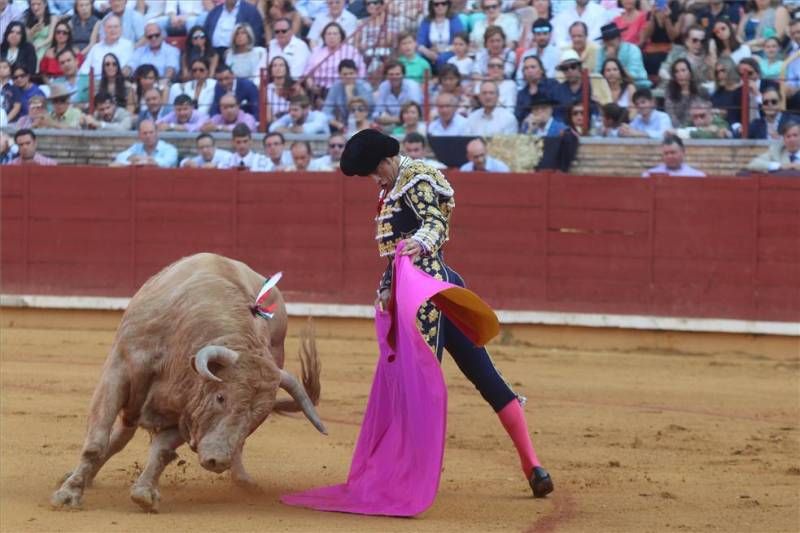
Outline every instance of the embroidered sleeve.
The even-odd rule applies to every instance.
[[[378,294],[384,290],[388,290],[391,288],[392,276],[392,264],[390,261],[383,273],[380,281],[378,290]]]
[[[412,238],[420,243],[425,249],[428,254],[437,252],[447,239],[448,227],[448,217],[442,210],[439,203],[439,196],[429,181],[419,180],[403,195],[403,200],[413,211],[417,218],[421,223],[420,227],[414,234]]]

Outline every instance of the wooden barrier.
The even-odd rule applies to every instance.
[[[449,176],[457,192],[447,261],[496,308],[791,321],[800,321],[800,181],[774,177],[688,179],[661,177],[641,179],[540,174],[484,174],[451,172]],[[284,270],[283,288],[294,302],[370,303],[384,263],[377,256],[373,235],[376,190],[371,181],[332,173],[287,173],[259,174],[225,171],[79,167],[4,167],[0,177],[2,232],[0,289],[5,294],[32,294],[130,296],[151,275],[176,258],[200,251],[212,251],[240,259],[264,274]]]

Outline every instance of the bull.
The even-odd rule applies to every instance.
[[[303,384],[283,369],[287,317],[284,300],[277,287],[270,289],[262,305],[271,310],[273,317],[265,321],[253,304],[266,279],[241,262],[205,252],[178,260],[148,280],[134,296],[123,316],[91,402],[86,436],[77,467],[66,475],[60,487],[52,494],[51,503],[56,507],[80,507],[83,492],[109,458],[124,448],[139,426],[152,434],[148,462],[131,489],[131,498],[145,511],[157,512],[160,499],[158,480],[167,465],[177,457],[176,449],[186,442],[197,454],[202,467],[218,474],[230,469],[233,483],[251,488],[256,485],[243,466],[242,451],[246,437],[258,428],[271,412],[302,411],[321,433],[328,434],[314,407],[318,400],[320,366],[312,333],[303,338],[300,354]],[[279,386],[290,394],[291,398],[277,399]]]

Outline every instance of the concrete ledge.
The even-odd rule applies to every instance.
[[[800,337],[800,323],[725,319],[716,319],[603,314],[497,310],[497,315],[502,325],[516,324],[588,327],[667,331],[730,333]],[[25,295],[0,295],[0,307],[91,310],[125,310],[130,298],[82,297]],[[290,316],[312,316],[321,317],[371,319],[374,315],[372,307],[365,305],[349,305],[306,303],[287,303],[287,311]]]

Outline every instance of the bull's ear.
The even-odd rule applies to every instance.
[[[224,366],[230,366],[235,365],[239,357],[238,353],[223,346],[211,345],[203,348],[190,358],[190,362],[193,370],[206,379],[214,381],[221,382],[222,380],[215,375],[209,368],[210,363],[215,363]]]

